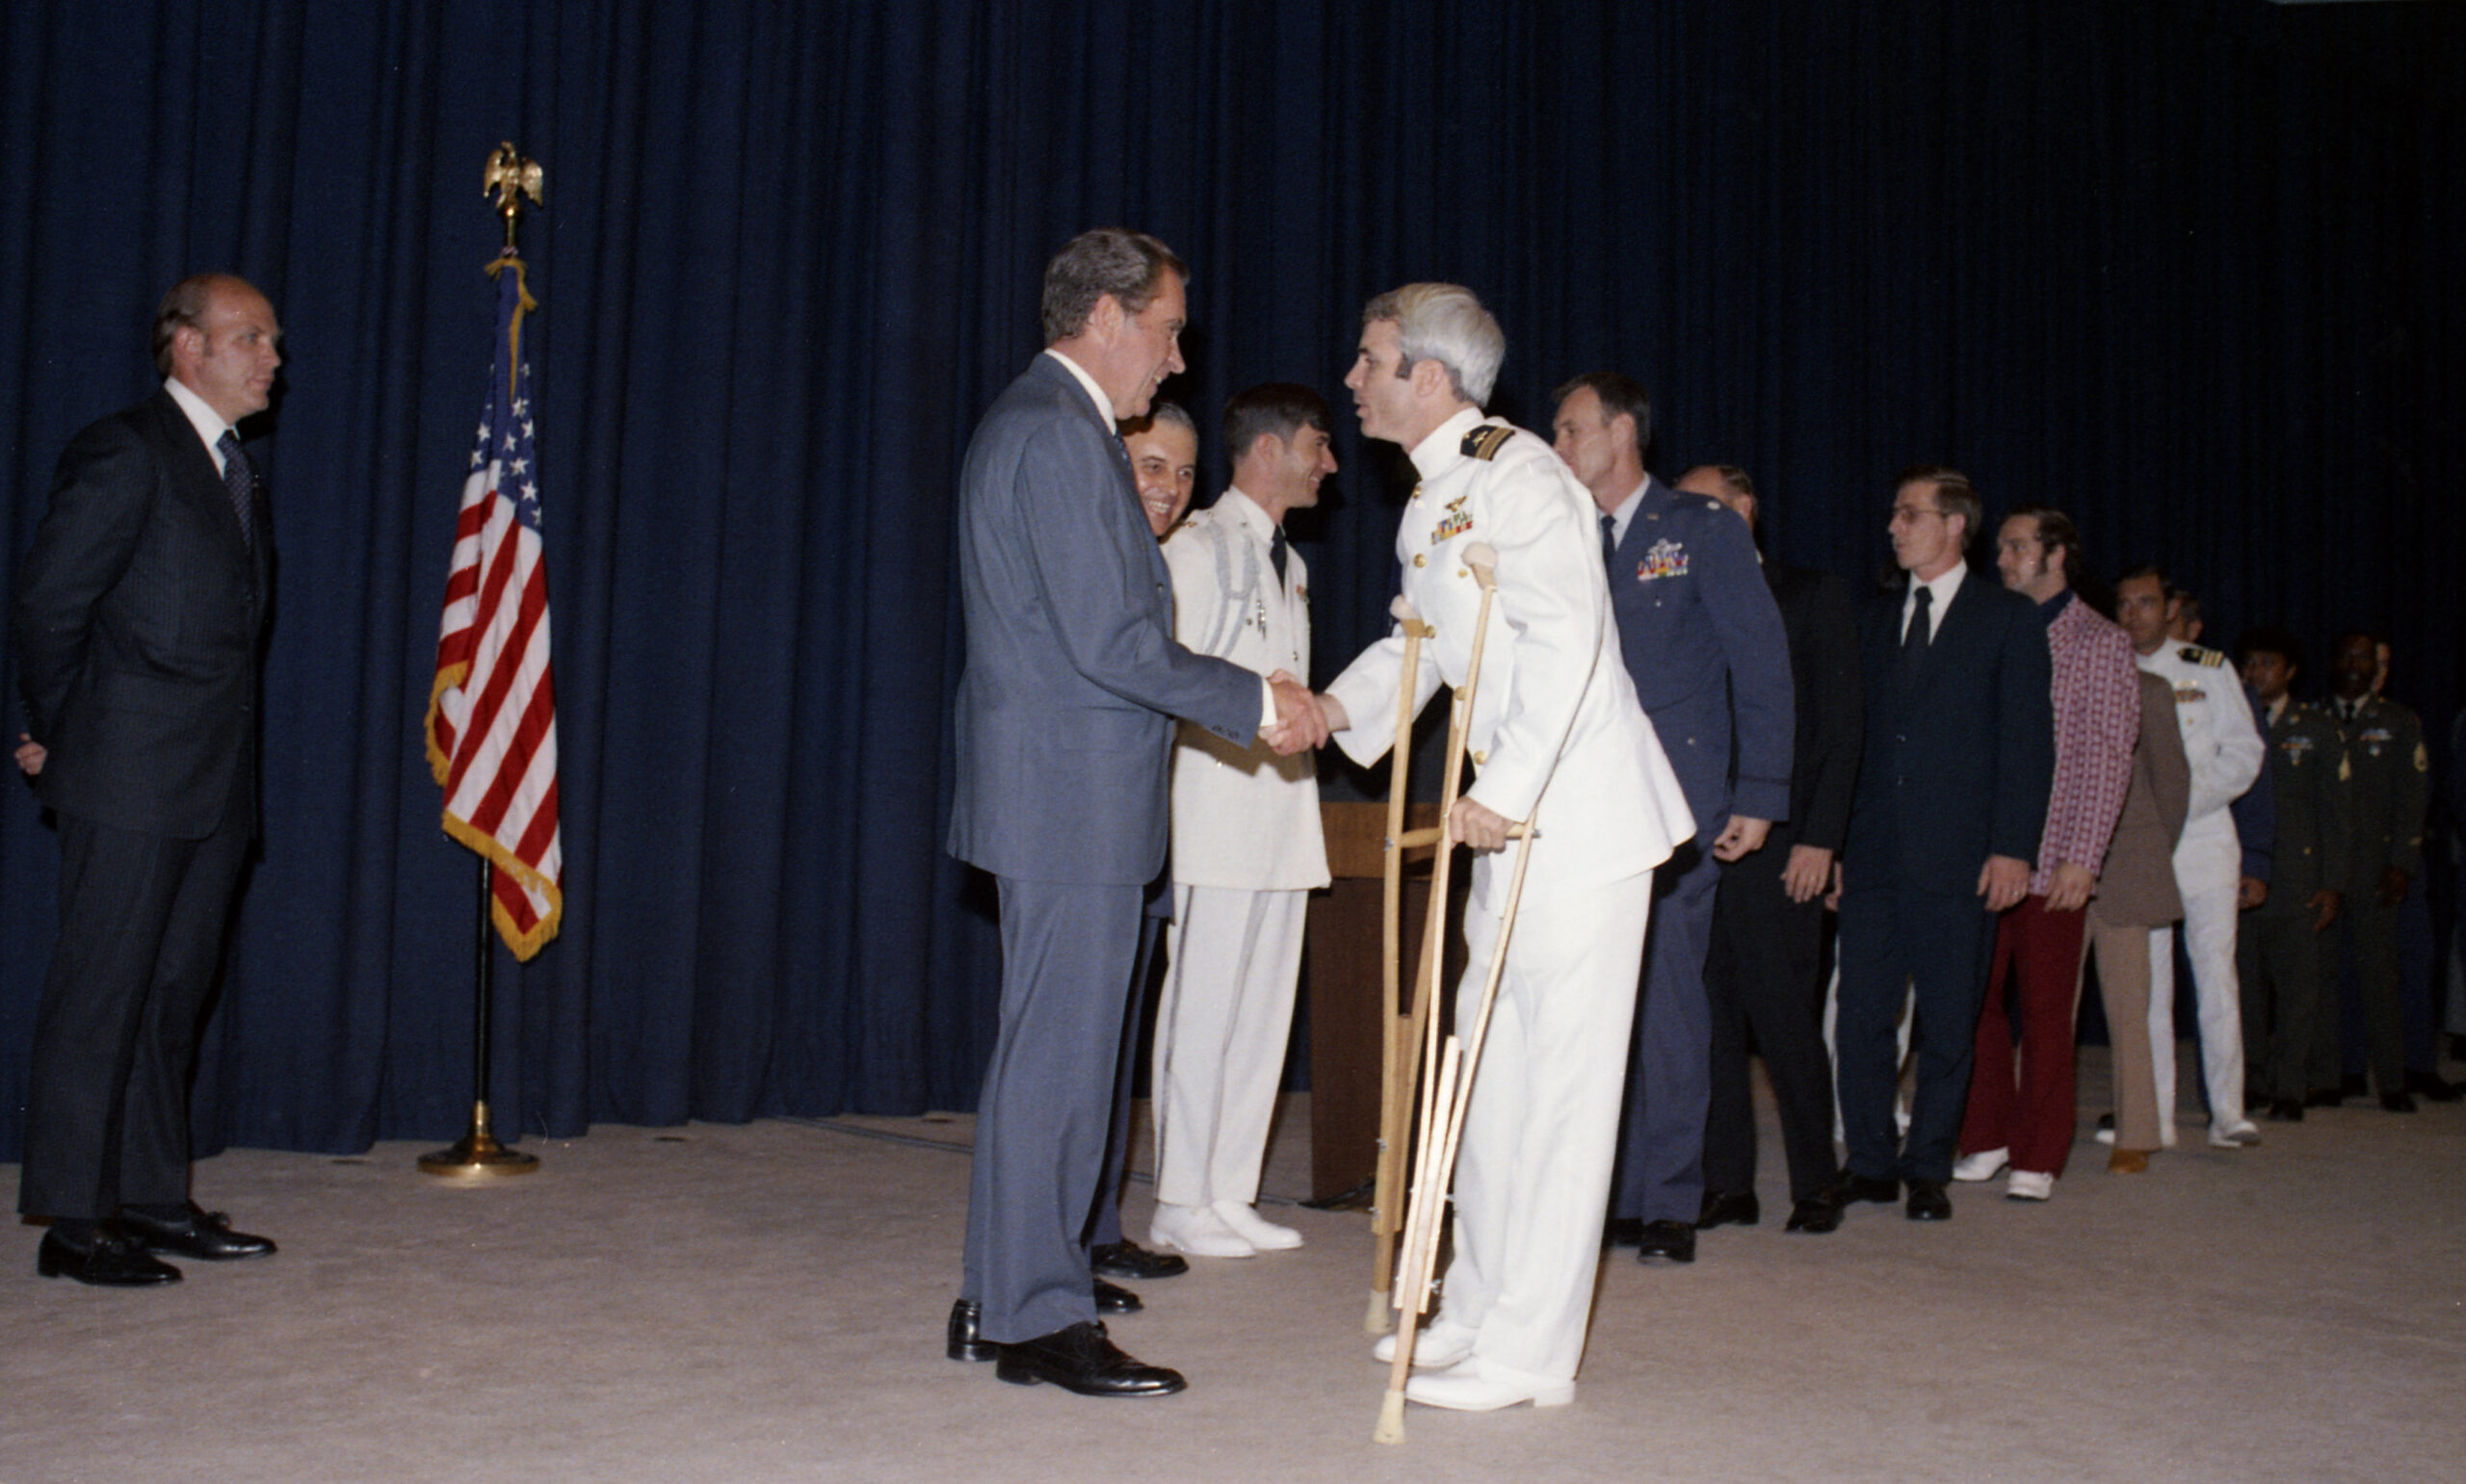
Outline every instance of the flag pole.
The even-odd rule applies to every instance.
[[[490,908],[494,865],[485,855],[478,856],[478,928],[476,941],[474,1060],[475,1089],[470,1129],[453,1147],[418,1157],[418,1167],[424,1172],[439,1176],[477,1177],[526,1174],[538,1169],[538,1157],[503,1146],[492,1133],[487,1100],[491,1064],[491,991],[494,931]]]
[[[491,913],[496,865],[487,853],[479,851],[475,973],[474,1093],[470,1129],[452,1147],[418,1157],[417,1165],[426,1174],[467,1179],[526,1174],[536,1171],[540,1163],[535,1155],[507,1148],[493,1135],[487,1100],[492,1061],[491,995],[495,930]],[[524,194],[536,204],[540,201],[541,171],[537,163],[519,156],[508,141],[491,152],[484,177],[484,195],[492,195],[505,224],[505,241],[499,259],[512,259],[519,272],[516,228]]]

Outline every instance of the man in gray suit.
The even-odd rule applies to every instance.
[[[1265,731],[1282,751],[1324,742],[1326,729],[1310,695],[1288,674],[1262,678],[1229,662],[1193,654],[1172,640],[1169,577],[1140,505],[1115,421],[1144,414],[1162,378],[1184,368],[1176,345],[1185,318],[1185,265],[1155,238],[1110,227],[1081,234],[1047,266],[1041,301],[1047,348],[988,409],[968,449],[960,488],[960,569],[968,650],[956,711],[958,779],[948,849],[997,876],[1004,958],[999,1031],[979,1107],[962,1291],[949,1320],[946,1349],[957,1360],[995,1359],[1004,1381],[1054,1383],[1085,1395],[1160,1395],[1184,1389],[1179,1373],[1137,1362],[1112,1344],[1096,1314],[1084,1234],[1098,1180],[1144,887],[1163,868],[1167,839],[1167,768],[1173,718],[1185,718],[1238,743]]]
[[[62,455],[50,503],[14,591],[13,631],[28,725],[13,755],[56,820],[62,848],[61,930],[34,1025],[19,1210],[51,1225],[39,1249],[38,1272],[105,1287],[176,1282],[181,1273],[149,1252],[212,1261],[267,1256],[275,1247],[189,1201],[188,1080],[231,903],[255,829],[257,662],[269,575],[264,498],[233,426],[267,408],[279,359],[275,315],[264,297],[238,277],[205,273],[175,284],[158,309],[152,339],[162,390],[81,431]]]

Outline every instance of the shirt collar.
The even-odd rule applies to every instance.
[[[1613,542],[1623,540],[1651,484],[1651,479],[1649,475],[1615,508],[1608,513],[1611,519]]]
[[[2040,601],[2037,605],[2038,612],[2042,622],[2051,627],[2070,606],[2074,595],[2068,587],[2048,599]]]
[[[1922,586],[1929,589],[1931,610],[1930,627],[1939,625],[1968,572],[1966,561],[1956,561],[1947,571],[1930,581],[1920,584],[1912,573],[1907,594],[1904,599],[1904,617],[1914,604],[1916,590]]]
[[[1484,415],[1478,406],[1467,406],[1441,424],[1409,451],[1409,456],[1423,480],[1433,479],[1463,459],[1460,444],[1464,433],[1484,421]]]
[[[219,473],[223,469],[224,456],[219,446],[223,434],[233,430],[198,394],[175,378],[168,378],[165,382],[166,388],[193,426],[214,460]]]
[[[1108,428],[1114,428],[1116,422],[1111,402],[1100,385],[1086,369],[1058,350],[1048,348],[1042,353],[1051,356],[1069,372],[1088,395]]]
[[[1214,507],[1238,520],[1263,543],[1271,541],[1277,525],[1256,502],[1237,486],[1228,485]]]

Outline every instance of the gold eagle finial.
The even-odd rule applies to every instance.
[[[521,210],[521,197],[527,195],[534,205],[544,206],[541,194],[543,173],[538,162],[519,156],[510,141],[498,144],[487,161],[484,178],[483,196],[494,196],[498,213],[505,219],[505,252],[515,251],[516,223]]]

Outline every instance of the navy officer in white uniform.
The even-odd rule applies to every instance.
[[[1592,1294],[1654,869],[1694,829],[1685,800],[1621,661],[1586,492],[1540,438],[1482,414],[1505,351],[1502,329],[1470,291],[1453,284],[1410,284],[1370,301],[1349,386],[1366,434],[1405,448],[1421,479],[1397,535],[1404,595],[1434,632],[1406,675],[1400,634],[1364,650],[1321,697],[1326,723],[1351,757],[1367,764],[1394,744],[1400,689],[1419,710],[1442,684],[1464,685],[1481,594],[1463,556],[1477,542],[1496,550],[1496,589],[1468,741],[1476,775],[1447,821],[1452,836],[1477,850],[1465,932],[1470,958],[1457,993],[1458,1025],[1470,1026],[1495,943],[1517,848],[1535,852],[1469,1106],[1455,1181],[1454,1255],[1442,1311],[1420,1337],[1408,1400],[1464,1411],[1570,1402]],[[1508,848],[1508,828],[1530,820],[1539,838]]]

